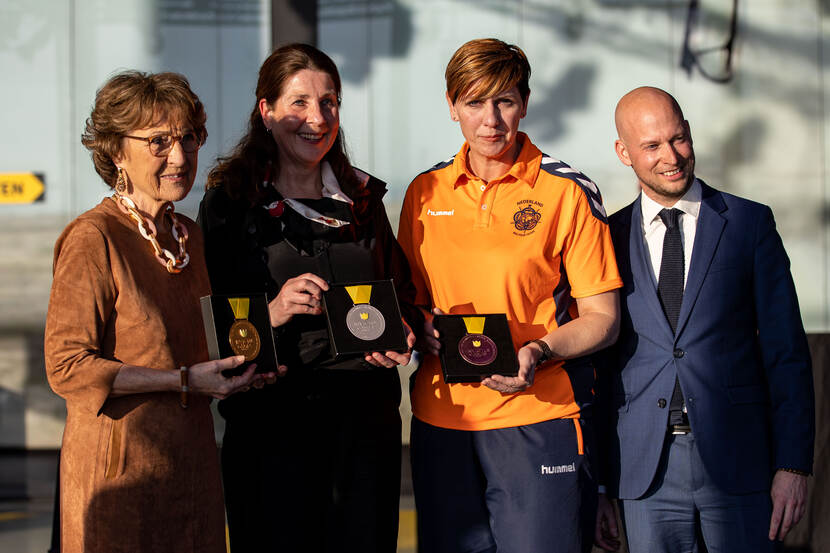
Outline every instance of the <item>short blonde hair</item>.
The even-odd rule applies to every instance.
[[[171,72],[147,73],[136,71],[126,71],[111,77],[97,92],[91,116],[86,120],[85,131],[82,135],[82,143],[91,153],[96,171],[112,189],[117,181],[117,169],[113,161],[121,152],[123,136],[135,130],[153,126],[165,120],[188,126],[201,137],[203,143],[207,136],[205,125],[206,117],[203,105],[197,96],[190,88],[189,83],[183,75]]]
[[[529,81],[531,70],[526,55],[519,47],[493,38],[471,40],[460,47],[454,54],[448,64],[445,73],[447,93],[452,103],[461,97],[487,98],[516,86],[525,102],[530,94]]]

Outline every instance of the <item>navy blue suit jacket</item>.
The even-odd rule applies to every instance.
[[[622,322],[618,343],[605,353],[601,375],[607,426],[602,441],[606,483],[612,496],[633,500],[645,494],[653,480],[667,432],[668,406],[677,374],[685,396],[689,419],[705,467],[717,485],[731,494],[767,490],[777,467],[812,472],[814,429],[814,401],[811,361],[787,258],[769,207],[703,186],[702,201],[676,335],[672,332],[658,299],[656,282],[642,230],[640,198],[610,217],[610,227],[624,287],[621,291]]]

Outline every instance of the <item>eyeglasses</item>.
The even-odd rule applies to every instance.
[[[147,137],[138,136],[122,135],[123,137],[138,140],[146,141],[151,154],[158,157],[166,157],[172,149],[175,142],[178,141],[185,153],[193,153],[197,151],[203,143],[202,138],[195,132],[191,131],[181,135],[175,135],[168,133],[158,134]]]

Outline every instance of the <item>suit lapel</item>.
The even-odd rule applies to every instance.
[[[657,291],[657,285],[643,233],[641,202],[639,196],[632,206],[631,225],[629,236],[629,245],[631,269],[634,280],[639,286],[641,297],[651,313],[654,321],[659,321],[658,325],[668,341],[673,342],[674,338],[671,328],[659,302]]]
[[[721,213],[726,210],[726,206],[720,193],[707,185],[701,179],[702,192],[701,207],[697,223],[691,261],[678,322],[677,332],[678,336],[683,330],[695,303],[717,247],[726,222]]]

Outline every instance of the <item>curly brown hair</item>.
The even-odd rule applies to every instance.
[[[298,72],[305,69],[325,72],[333,81],[339,106],[341,99],[341,81],[336,65],[327,54],[308,44],[294,43],[277,48],[263,63],[260,69],[256,90],[256,99],[251,113],[247,132],[229,156],[219,158],[215,167],[209,172],[206,188],[223,187],[230,197],[237,199],[243,197],[253,205],[263,196],[262,185],[270,164],[273,169],[273,175],[279,175],[278,147],[274,139],[267,131],[262,119],[258,105],[262,98],[272,105],[280,96],[286,83]],[[346,151],[341,127],[331,148],[324,158],[330,165],[342,190],[353,199],[361,194],[364,185],[355,175]]]
[[[96,171],[110,188],[114,188],[117,178],[117,169],[113,160],[121,153],[123,136],[136,130],[158,125],[164,122],[178,123],[191,127],[201,138],[203,144],[207,137],[205,110],[197,95],[191,90],[188,80],[181,74],[169,72],[150,73],[131,70],[119,73],[109,79],[96,93],[95,103],[82,135],[82,143],[90,151]]]

